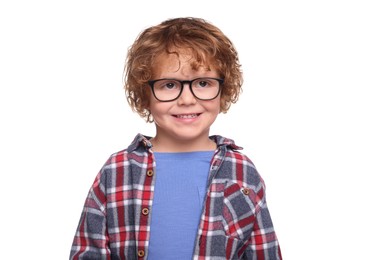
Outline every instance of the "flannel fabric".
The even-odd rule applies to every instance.
[[[148,137],[138,134],[132,143],[127,149],[114,154],[107,161],[98,174],[88,194],[70,253],[70,259],[147,259],[150,229],[150,210],[153,201],[155,177],[155,163],[151,144]],[[281,252],[265,199],[265,185],[253,164],[246,156],[239,152],[240,148],[232,140],[219,136],[209,137],[217,143],[217,149],[211,162],[208,180],[208,187],[194,249],[193,259],[247,259],[252,260],[259,259],[282,259]]]

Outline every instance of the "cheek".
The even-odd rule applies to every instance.
[[[218,98],[214,100],[213,103],[212,105],[211,103],[212,110],[218,114],[221,112],[221,106],[222,108],[221,102],[222,104],[222,99],[220,98]]]
[[[202,103],[202,107],[208,112],[211,117],[217,117],[218,115],[221,111],[221,103],[220,99],[215,99],[217,100],[208,101],[204,101],[207,103]]]
[[[170,113],[169,112],[171,106],[169,103],[163,102],[159,102],[156,100],[151,99],[150,102],[150,111],[153,117],[157,117],[155,118],[161,117]]]

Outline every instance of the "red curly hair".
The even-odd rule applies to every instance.
[[[237,102],[243,82],[243,79],[237,52],[231,41],[216,27],[203,19],[188,17],[186,18],[177,18],[167,20],[158,25],[146,29],[139,35],[128,51],[124,72],[125,86],[125,91],[128,102],[132,109],[149,122],[152,122],[151,114],[149,108],[149,97],[150,91],[148,87],[148,81],[152,80],[153,68],[156,58],[162,54],[175,54],[179,56],[180,50],[189,50],[194,60],[192,66],[195,70],[200,65],[205,65],[216,70],[224,81],[221,92],[221,104],[220,111],[224,113],[227,112],[231,104]]]

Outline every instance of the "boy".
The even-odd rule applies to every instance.
[[[112,155],[100,171],[89,192],[71,250],[70,259],[281,259],[281,253],[266,204],[263,181],[250,160],[238,151],[240,147],[236,146],[232,140],[219,136],[209,136],[210,128],[219,113],[227,111],[232,103],[236,103],[242,84],[242,77],[237,53],[230,40],[216,27],[201,19],[193,18],[178,18],[165,21],[142,32],[128,51],[125,72],[125,88],[128,101],[131,107],[149,122],[154,122],[157,131],[153,138],[138,134],[128,148]]]

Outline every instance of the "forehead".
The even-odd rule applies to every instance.
[[[178,51],[174,51],[170,53],[162,53],[158,55],[154,58],[153,67],[153,74],[158,75],[162,73],[175,73],[180,71],[190,73],[190,71],[194,72],[217,71],[214,65],[215,63],[204,55],[197,55],[192,52],[188,50],[180,50]]]

